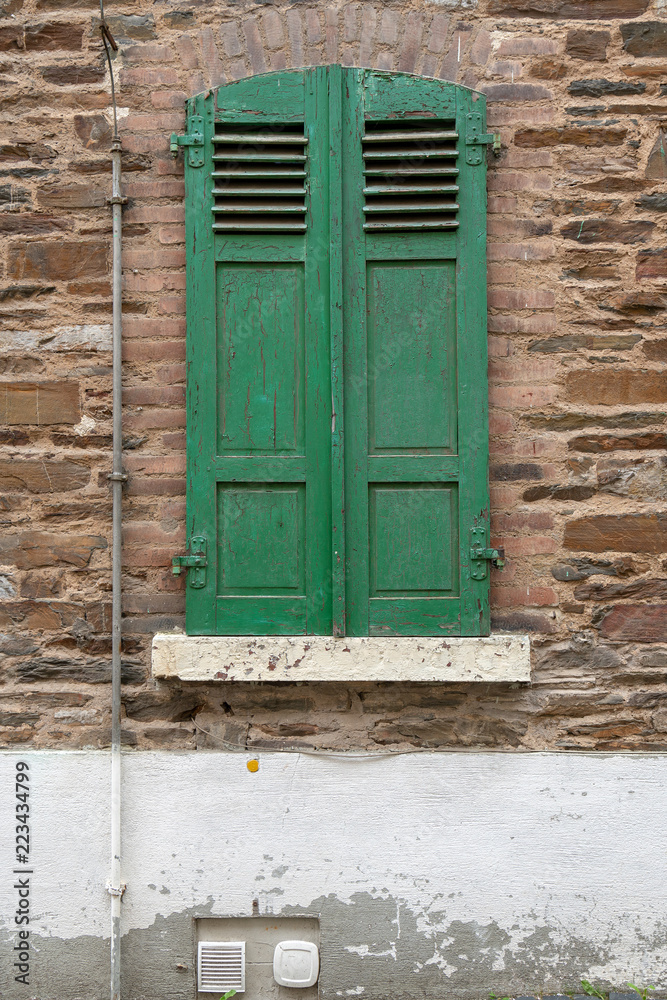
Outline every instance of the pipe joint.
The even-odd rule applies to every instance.
[[[107,880],[106,885],[107,892],[112,896],[122,898],[123,895],[127,888],[126,883],[120,883],[119,886],[113,886],[111,882]]]

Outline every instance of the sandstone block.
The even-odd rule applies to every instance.
[[[611,38],[610,32],[584,29],[573,29],[568,32],[566,43],[566,53],[574,58],[586,61],[606,61],[606,50]]]
[[[83,28],[81,24],[62,22],[52,22],[26,26],[24,42],[26,51],[75,50],[82,49]]]
[[[574,596],[581,601],[594,600],[598,602],[627,597],[635,597],[642,600],[647,599],[658,599],[667,600],[667,579],[645,579],[632,581],[628,583],[622,582],[610,584],[599,581],[590,582],[577,586],[574,591]]]
[[[105,67],[101,65],[56,65],[44,67],[40,69],[41,74],[46,82],[59,86],[82,85],[98,83],[105,79]]]
[[[97,189],[87,184],[77,184],[41,186],[38,192],[38,204],[45,209],[56,209],[101,207],[106,204],[106,192],[101,189]]]
[[[519,130],[515,135],[515,145],[526,148],[538,148],[561,145],[589,146],[596,147],[607,145],[619,145],[623,143],[627,134],[627,130],[623,128],[583,127],[554,127],[546,129],[533,129]]]
[[[0,460],[0,488],[8,491],[25,490],[35,493],[59,492],[80,489],[89,484],[91,473],[87,466],[65,460],[56,461],[51,460],[27,459]]]
[[[667,448],[667,435],[658,432],[639,435],[632,435],[620,437],[613,435],[597,435],[583,436],[571,439],[568,443],[568,450],[589,453],[596,453],[627,450],[662,449]],[[656,415],[652,414],[651,424],[657,422]],[[616,418],[610,418],[610,422],[614,422]]]
[[[489,305],[496,308],[513,310],[518,309],[553,309],[555,305],[555,297],[552,291],[536,289],[490,289],[489,294]]]
[[[568,374],[565,381],[567,398],[572,401],[586,402],[591,405],[609,405],[645,403],[667,403],[667,373],[648,371],[637,372],[613,370],[611,371],[575,371]]]
[[[65,564],[81,568],[89,564],[94,549],[106,549],[108,544],[105,537],[93,535],[60,534],[36,531],[30,531],[11,535],[6,533],[0,541],[0,561],[13,563],[20,569],[30,569]]]
[[[619,269],[615,266],[610,264],[584,264],[578,267],[568,267],[563,272],[566,277],[582,281],[585,280],[613,280],[620,277]],[[590,339],[593,344],[604,339],[591,337]],[[605,349],[599,345],[589,348],[594,350]],[[616,348],[622,350],[628,350],[628,346]]]
[[[564,238],[576,241],[582,245],[597,243],[610,243],[633,244],[646,241],[652,234],[655,227],[654,222],[641,220],[624,222],[615,222],[603,219],[585,219],[580,222],[576,221],[566,224],[560,231]]]
[[[164,86],[175,87],[179,85],[179,76],[176,70],[171,68],[161,68],[133,67],[131,68],[124,68],[121,74],[121,82],[123,87],[145,86],[146,87],[157,87]]]
[[[0,383],[0,422],[10,425],[23,424],[75,424],[80,420],[79,385],[75,382],[45,382],[39,383],[21,382]]]
[[[177,38],[175,42],[176,49],[185,68],[195,70],[200,68],[201,58],[192,35],[185,33]],[[159,95],[153,95],[154,98]],[[184,106],[181,103],[180,107]]]
[[[15,213],[0,213],[0,234],[16,236],[28,236],[54,234],[72,229],[72,223],[69,219],[56,217],[45,213],[31,213],[25,212]]]
[[[243,29],[247,47],[254,73],[259,73],[266,72],[267,68],[261,39],[257,22],[255,18],[248,18],[243,25]]]
[[[107,273],[108,244],[103,242],[72,242],[60,241],[10,245],[8,257],[8,272],[10,277],[21,279],[70,280],[93,276],[98,277]]]
[[[505,608],[512,607],[516,608],[529,607],[554,606],[558,604],[558,596],[551,587],[529,585],[531,586],[496,586],[491,588],[491,606],[497,608]]]
[[[553,59],[543,59],[532,64],[529,69],[529,73],[533,78],[549,80],[558,80],[568,75],[568,67],[563,63]]]
[[[466,719],[459,716],[452,719],[441,719],[425,720],[421,717],[410,719],[378,720],[370,734],[372,740],[381,745],[388,745],[404,743],[429,747],[453,745],[476,746],[492,746],[505,745],[518,746],[525,731],[525,723],[509,723],[496,720],[492,723],[481,720]]]
[[[420,53],[423,27],[423,15],[416,13],[411,13],[406,18],[403,41],[397,67],[400,72],[415,72],[416,63]]]
[[[95,150],[108,147],[111,141],[112,131],[110,124],[105,116],[101,114],[95,115],[75,115],[73,120],[75,131],[85,148]],[[127,169],[124,162],[122,168]]]
[[[0,51],[8,51],[17,50],[23,47],[23,28],[17,24],[0,27]]]
[[[489,0],[488,13],[515,16],[562,19],[603,20],[639,16],[645,12],[649,5],[649,0]]]
[[[487,97],[489,101],[510,102],[552,100],[553,96],[552,91],[542,85],[523,83],[483,83],[479,88]]]
[[[81,614],[82,609],[80,605],[62,601],[55,601],[26,600],[14,602],[6,602],[0,605],[0,620],[4,629],[18,629],[58,630],[73,626]]]
[[[162,594],[158,593],[138,594],[127,593],[123,595],[123,613],[128,614],[152,614],[156,613],[169,614],[183,614],[185,609],[185,594],[179,593]]]
[[[641,552],[659,554],[667,550],[667,513],[646,514],[596,515],[570,521],[566,524],[563,544],[565,549],[595,552],[615,551],[620,552]]]
[[[667,249],[658,249],[654,250],[645,250],[639,251],[637,258],[637,262],[635,275],[638,280],[644,279],[667,278]]]
[[[622,314],[633,316],[652,315],[663,311],[667,306],[667,297],[659,290],[642,290],[612,295],[602,304]]]
[[[43,143],[19,142],[21,143],[5,144],[0,145],[0,161],[11,161],[9,162],[31,159],[37,161],[54,159],[57,154],[53,148]],[[17,170],[11,171],[19,176],[25,176]]]
[[[667,362],[667,338],[645,342],[642,346],[643,353],[649,360]]]
[[[667,641],[667,604],[645,605],[633,605],[617,605],[601,622],[600,632],[604,637],[613,639],[617,641],[646,642],[662,642]]]

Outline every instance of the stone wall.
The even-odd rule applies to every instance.
[[[139,747],[314,746],[662,749],[667,743],[667,505],[665,337],[666,247],[667,24],[659,0],[491,0],[424,3],[226,3],[215,0],[110,2],[106,14],[121,47],[115,59],[125,171],[125,366],[124,695],[126,744]],[[170,556],[184,549],[185,497],[183,166],[169,156],[168,133],[184,128],[183,99],[212,85],[264,71],[333,61],[451,79],[488,94],[490,127],[502,133],[502,156],[489,162],[489,315],[493,544],[504,544],[509,565],[492,580],[493,628],[532,633],[535,681],[530,687],[469,685],[157,686],[148,677],[151,634],[183,625],[183,582],[170,575]],[[109,734],[111,378],[110,361],[110,92],[95,0],[0,0],[0,281],[2,429],[0,575],[1,745],[106,746]]]

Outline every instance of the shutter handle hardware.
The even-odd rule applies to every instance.
[[[470,533],[470,570],[472,579],[481,580],[486,578],[488,570],[487,563],[491,562],[494,567],[500,569],[504,568],[505,562],[504,548],[491,548],[486,546],[487,531],[485,527],[480,526],[471,528]]]
[[[501,138],[500,133],[482,133],[482,115],[476,111],[466,115],[466,135],[465,139],[466,155],[466,164],[471,165],[478,165],[482,163],[482,146],[492,144],[494,156],[499,156],[501,151]]]
[[[200,167],[204,165],[204,145],[203,122],[202,116],[191,116],[188,120],[188,132],[183,135],[171,134],[170,141],[170,153],[175,158],[178,154],[179,146],[188,148],[188,164],[192,167]]]
[[[202,536],[193,536],[190,541],[191,555],[172,557],[172,573],[176,576],[181,575],[182,570],[191,570],[187,581],[191,587],[197,589],[205,587],[206,583],[207,553],[207,540]]]

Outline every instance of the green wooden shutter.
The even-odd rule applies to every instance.
[[[485,562],[470,563],[471,541],[488,544],[485,285],[485,210],[484,157],[464,146],[471,113],[477,130],[484,132],[484,99],[449,83],[334,66],[262,76],[228,85],[190,102],[187,143],[199,134],[204,140],[186,148],[186,223],[188,247],[188,533],[192,552],[206,551],[206,568],[188,574],[187,631],[200,634],[471,635],[488,632],[488,575]]]
[[[204,122],[203,166],[187,168],[188,314],[188,535],[206,538],[208,553],[204,587],[188,586],[187,622],[189,631],[205,634],[280,634],[327,633],[331,631],[330,454],[331,402],[326,282],[328,217],[327,101],[321,99],[325,74],[298,72],[242,81],[194,101],[190,113]]]
[[[482,97],[473,105],[471,92],[444,82],[350,70],[356,98],[347,105],[345,180],[345,354],[347,561],[347,632],[357,635],[473,635],[488,632],[488,579],[472,580],[470,570],[471,530],[488,518],[486,393],[485,178],[481,155],[474,166],[466,163],[466,120],[473,107],[484,117]]]

